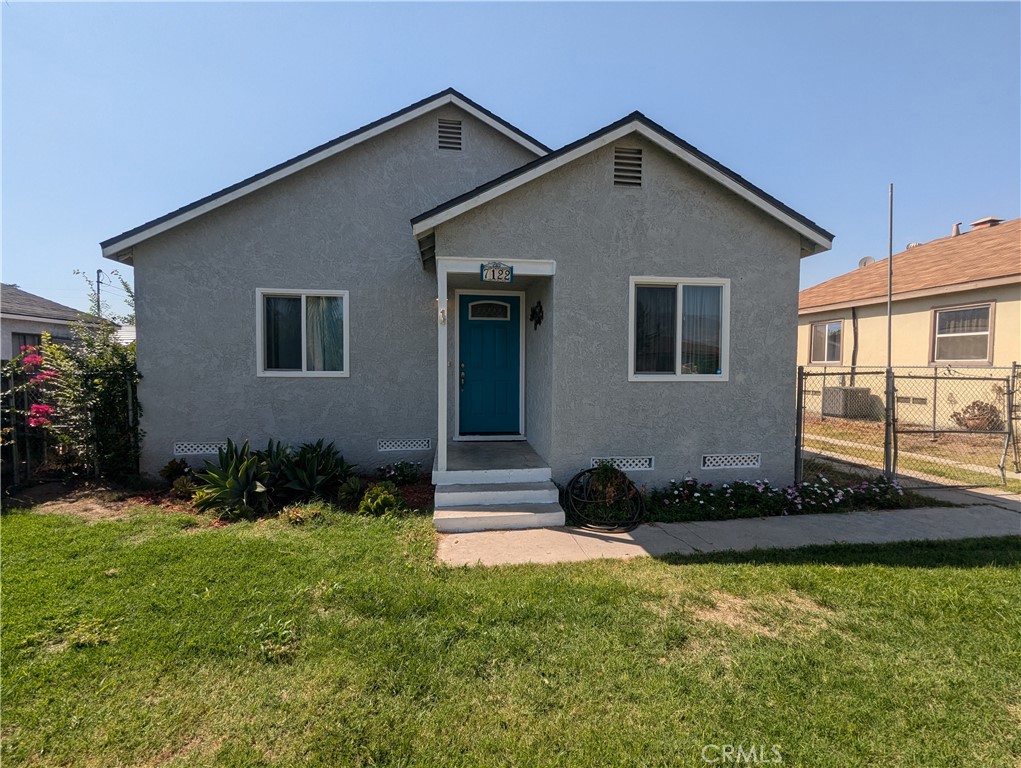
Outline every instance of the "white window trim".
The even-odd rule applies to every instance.
[[[841,365],[843,356],[843,318],[830,319],[832,320],[812,322],[809,326],[809,365]],[[835,323],[840,323],[840,350],[837,360],[816,359],[814,355],[813,338],[814,340],[814,327],[821,325],[828,326]],[[823,345],[828,348],[828,343]],[[824,350],[824,359],[825,357],[825,348]]]
[[[729,382],[730,320],[730,293],[731,281],[727,278],[688,278],[653,276],[629,276],[628,338],[628,381],[633,382],[674,382],[679,381],[702,382]],[[680,324],[683,317],[683,307],[681,285],[710,285],[722,287],[721,360],[721,374],[690,374],[636,373],[635,368],[635,331],[636,287],[648,285],[657,285],[674,286],[678,288],[677,307],[678,326],[676,336],[675,362],[679,363],[681,359],[682,339]]]
[[[256,288],[256,358],[257,364],[256,373],[257,377],[284,378],[344,378],[350,376],[349,354],[350,350],[349,340],[350,330],[349,317],[350,313],[349,292],[345,291],[314,289],[280,289]],[[343,343],[344,371],[306,371],[306,356],[305,327],[306,321],[305,300],[307,296],[343,297]],[[302,370],[265,370],[264,321],[264,298],[268,296],[293,296],[301,298]]]
[[[987,365],[992,363],[993,350],[994,302],[978,302],[971,304],[933,308],[932,325],[931,364],[937,365],[951,363],[966,365]],[[939,313],[978,308],[987,307],[988,313],[987,330],[978,332],[948,333],[939,334]],[[952,338],[965,336],[985,336],[987,341],[985,357],[979,358],[937,358],[938,342],[940,338]]]

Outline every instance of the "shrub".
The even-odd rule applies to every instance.
[[[190,475],[183,475],[176,478],[173,482],[171,493],[174,497],[185,501],[192,500],[197,487]]]
[[[781,489],[770,485],[767,480],[753,482],[739,481],[718,487],[689,478],[681,482],[671,481],[667,487],[650,491],[648,495],[647,508],[652,519],[658,521],[706,520],[821,513],[839,511],[855,508],[870,508],[883,509],[899,507],[902,503],[903,491],[898,484],[880,476],[874,479],[843,487],[835,487],[824,478],[814,483],[804,482]]]
[[[340,485],[337,497],[338,503],[342,506],[349,509],[356,508],[362,499],[363,495],[363,489],[361,480],[356,476],[352,475]]]
[[[363,515],[378,516],[404,514],[407,510],[394,484],[388,481],[384,481],[370,487],[365,493],[358,507],[359,513]]]
[[[206,462],[206,471],[197,475],[202,493],[195,495],[194,503],[200,511],[217,510],[223,516],[229,518],[262,514],[268,511],[270,502],[266,484],[268,477],[265,467],[259,460],[258,456],[251,453],[246,440],[240,448],[229,439],[226,446],[218,451],[218,462]]]
[[[323,510],[321,506],[315,505],[292,505],[285,507],[280,514],[292,525],[301,525],[307,522],[318,521],[323,517]]]
[[[287,481],[286,468],[293,459],[293,452],[291,448],[281,442],[270,439],[265,450],[254,452],[266,470],[266,484],[271,500],[281,504],[288,493],[284,487]]]
[[[398,486],[414,484],[419,480],[422,466],[420,462],[403,461],[399,461],[379,468],[378,472],[381,480],[391,482]]]
[[[157,473],[166,481],[172,484],[181,477],[190,474],[191,469],[188,463],[182,459],[172,459]]]
[[[951,414],[951,418],[960,428],[972,431],[988,431],[995,432],[1004,430],[1004,423],[1001,413],[1001,409],[993,403],[977,400],[968,405],[960,411]]]
[[[333,442],[327,444],[321,439],[314,443],[307,443],[302,445],[294,456],[283,463],[283,474],[287,481],[283,487],[289,490],[294,500],[322,499],[327,500],[335,498],[340,485],[354,474],[355,465],[346,464]]]

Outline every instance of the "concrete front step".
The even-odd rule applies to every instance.
[[[446,508],[464,506],[486,506],[516,504],[533,504],[556,503],[559,498],[559,491],[553,483],[547,480],[543,482],[440,485],[436,487],[435,498],[435,508]]]
[[[432,483],[438,486],[455,485],[474,485],[500,483],[525,483],[542,482],[551,480],[551,467],[538,467],[537,468],[497,469],[467,469],[438,471],[434,469],[432,473]]]
[[[539,528],[565,525],[565,513],[557,502],[552,503],[510,504],[483,506],[436,508],[434,515],[434,527],[438,532],[449,533]]]

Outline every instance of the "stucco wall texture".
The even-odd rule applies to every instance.
[[[532,153],[455,107],[445,106],[134,247],[142,426],[145,431],[142,473],[154,475],[172,456],[175,441],[249,440],[259,448],[272,438],[294,443],[321,438],[335,441],[347,459],[367,470],[403,458],[431,466],[433,451],[378,452],[377,439],[436,437],[436,281],[433,269],[424,269],[411,230],[411,217],[535,158]],[[349,290],[350,377],[258,377],[256,367],[256,290],[261,289]],[[464,151],[437,149],[437,119],[462,119]]]
[[[633,135],[618,144],[642,147],[645,156],[643,185],[639,188],[613,186],[613,146],[602,148],[436,228],[436,254],[441,257],[556,260],[556,274],[546,286],[530,291],[528,301],[533,304],[542,289],[545,320],[536,332],[528,325],[526,362],[548,358],[549,374],[526,374],[529,383],[527,420],[537,451],[550,462],[555,480],[563,483],[597,456],[655,456],[655,470],[631,473],[637,483],[657,484],[689,474],[716,483],[749,476],[783,484],[794,480],[795,364],[800,240],[796,233],[641,137]],[[730,278],[731,282],[730,376],[727,382],[628,382],[628,309],[630,276]],[[760,470],[701,470],[702,454],[760,452]],[[547,381],[548,391],[533,389]]]

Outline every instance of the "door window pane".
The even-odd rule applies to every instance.
[[[635,337],[635,373],[676,373],[676,368],[677,291],[675,286],[636,286]]]

